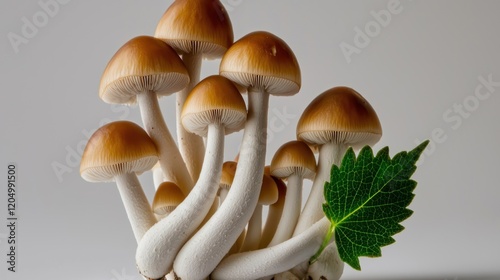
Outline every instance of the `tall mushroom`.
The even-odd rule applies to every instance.
[[[199,136],[186,130],[181,123],[181,111],[188,94],[200,79],[201,62],[203,57],[211,59],[220,58],[233,42],[234,37],[231,23],[228,14],[219,0],[175,0],[165,12],[157,25],[155,37],[163,40],[175,49],[182,57],[190,76],[190,83],[185,89],[177,93],[177,104],[176,108],[177,118],[177,135],[180,151],[185,161],[190,174],[195,183],[200,173],[204,154],[204,143]]]
[[[271,175],[283,179],[287,179],[287,193],[282,216],[274,236],[269,245],[272,246],[280,243],[288,239],[292,236],[295,227],[300,214],[302,203],[302,186],[304,178],[313,180],[316,170],[316,160],[312,151],[305,142],[297,141],[291,141],[284,144],[278,149],[273,158],[271,164]]]
[[[372,145],[379,141],[382,134],[382,129],[377,114],[370,104],[356,91],[348,87],[334,87],[324,92],[318,96],[307,106],[297,124],[297,138],[315,148],[319,148],[319,154],[317,172],[309,196],[295,228],[294,235],[299,234],[324,216],[322,205],[324,201],[323,192],[324,183],[329,180],[331,166],[336,163],[338,166],[348,146],[359,147],[365,145]]]
[[[183,279],[201,279],[207,277],[233,245],[249,220],[257,204],[262,182],[266,148],[268,104],[270,94],[279,95],[292,95],[299,91],[301,81],[299,66],[294,54],[286,43],[281,39],[270,33],[261,31],[248,34],[233,44],[223,56],[220,67],[220,74],[248,89],[248,114],[243,136],[237,168],[233,184],[223,204],[207,223],[187,242],[179,252],[174,264],[174,270]]]
[[[116,121],[103,126],[93,133],[89,140],[83,152],[80,167],[80,173],[83,179],[90,182],[100,182],[115,181],[119,191],[136,240],[139,242],[145,233],[156,221],[148,201],[137,177],[136,173],[141,173],[151,169],[158,160],[158,156],[156,147],[154,143],[143,129],[134,123],[127,121]]]
[[[165,218],[153,226],[145,235],[138,246],[136,254],[137,267],[142,275],[150,279],[157,279],[166,275],[171,271],[174,259],[179,249],[198,227],[214,202],[219,185],[223,161],[224,135],[237,131],[243,127],[247,112],[243,98],[232,82],[221,76],[210,76],[199,83],[188,96],[182,112],[182,122],[186,129],[201,136],[207,136],[207,146],[203,166],[199,179],[193,189],[181,204]]]
[[[158,102],[158,96],[171,94],[184,88],[189,83],[189,76],[184,65],[174,50],[164,42],[151,36],[139,36],[130,40],[119,49],[109,62],[102,75],[99,92],[101,99],[108,103],[123,104],[138,103],[145,129],[158,148],[160,165],[167,180],[177,183],[186,196],[192,187],[193,183],[176,145],[164,121]]]

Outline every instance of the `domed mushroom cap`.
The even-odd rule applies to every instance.
[[[318,96],[307,106],[297,124],[297,138],[314,147],[330,142],[347,144],[356,147],[375,144],[380,138],[382,134],[382,130],[380,122],[376,113],[370,104],[357,92],[351,88],[347,87],[334,87],[324,92]]]
[[[222,187],[229,188],[232,184],[235,174],[237,166],[237,162],[231,161],[227,161],[223,163],[221,176],[220,183],[219,185]]]
[[[258,203],[262,205],[270,205],[276,203],[279,197],[278,188],[275,181],[273,180],[271,176],[264,174],[261,189],[259,196]]]
[[[186,130],[201,136],[207,136],[207,128],[209,124],[217,123],[224,126],[226,135],[243,129],[247,114],[245,103],[239,91],[231,81],[221,76],[215,75],[206,78],[196,85],[189,94],[184,104],[181,115],[182,123]]]
[[[155,214],[160,215],[164,215],[172,212],[185,198],[185,196],[178,186],[172,182],[164,182],[159,185],[154,197],[152,205],[152,208]]]
[[[90,182],[112,181],[115,176],[126,173],[141,173],[150,169],[155,165],[158,160],[158,156],[157,149],[154,143],[145,131],[135,123],[127,121],[117,121],[105,125],[98,129],[90,138],[84,150],[81,161],[80,168],[80,173],[83,179]]]
[[[120,104],[135,103],[136,99],[136,94],[147,91],[152,91],[159,95],[167,95],[183,89],[189,82],[189,75],[185,66],[180,58],[174,50],[163,41],[150,36],[139,36],[130,40],[121,47],[115,54],[109,62],[101,78],[99,93],[100,98],[107,103],[116,103]]]
[[[301,141],[291,141],[282,145],[275,153],[271,162],[271,175],[280,178],[286,178],[293,174],[298,174],[304,178],[313,179],[316,172],[316,162],[314,154],[307,144]]]
[[[155,37],[163,40],[175,49],[179,54],[188,53],[200,53],[209,58],[220,58],[231,45],[234,39],[232,25],[228,15],[223,5],[217,0],[175,0],[166,11],[160,20],[156,28]]]
[[[261,88],[273,95],[293,95],[299,91],[301,84],[301,75],[299,66],[296,57],[288,45],[283,40],[268,32],[262,31],[258,31],[249,34],[243,37],[233,44],[227,51],[222,58],[219,71],[221,75],[246,88],[251,87]]]

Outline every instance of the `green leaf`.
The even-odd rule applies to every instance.
[[[326,203],[322,206],[326,216],[331,222],[330,232],[326,238],[329,239],[334,234],[336,243],[341,259],[355,269],[361,270],[359,256],[376,257],[381,256],[381,248],[396,241],[391,237],[404,229],[399,223],[411,216],[413,212],[407,208],[414,196],[413,191],[417,183],[410,178],[416,169],[415,163],[429,142],[425,141],[410,152],[401,152],[390,159],[388,147],[382,148],[374,158],[371,147],[366,146],[360,151],[357,157],[351,147],[346,153],[340,166],[332,166],[330,182],[325,183],[324,193]]]

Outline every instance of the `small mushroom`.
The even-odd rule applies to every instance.
[[[262,232],[262,211],[263,205],[270,205],[275,203],[278,199],[278,190],[277,186],[275,182],[270,175],[264,174],[264,177],[262,181],[262,185],[257,205],[255,209],[253,214],[248,223],[245,239],[240,249],[240,252],[250,251],[258,249],[261,238]]]
[[[238,131],[243,127],[247,112],[243,98],[232,82],[221,76],[210,76],[199,83],[188,96],[182,112],[182,122],[186,129],[201,136],[207,136],[207,146],[202,169],[199,179],[193,189],[181,204],[171,213],[152,227],[145,235],[139,244],[136,253],[136,260],[139,271],[142,275],[150,279],[157,279],[166,275],[171,271],[173,261],[181,247],[194,232],[203,220],[214,202],[219,185],[223,161],[224,141],[224,135]]]
[[[127,121],[116,121],[105,125],[94,132],[90,138],[83,152],[80,167],[80,173],[83,179],[90,182],[102,182],[115,181],[119,191],[136,240],[139,242],[145,233],[156,221],[150,206],[139,181],[136,174],[144,172],[151,169],[158,160],[158,153],[155,144],[141,127],[134,123]]]
[[[185,198],[185,196],[180,189],[175,183],[171,182],[164,182],[159,185],[157,190],[156,190],[152,205],[153,212],[161,218],[157,220],[160,220],[165,217],[173,211]]]
[[[313,180],[316,170],[316,160],[312,151],[305,142],[297,141],[291,141],[284,144],[278,149],[273,158],[271,164],[271,175],[283,179],[287,179],[287,193],[282,216],[275,234],[269,245],[272,246],[280,243],[290,238],[292,235],[299,217],[302,204],[302,186],[304,178]]]
[[[119,49],[108,63],[101,78],[99,93],[100,98],[108,103],[123,104],[138,103],[140,110],[144,128],[156,145],[158,149],[160,165],[167,180],[175,182],[187,196],[193,185],[193,183],[184,162],[163,118],[158,101],[158,96],[167,95],[185,88],[189,81],[189,75],[183,63],[173,49],[164,42],[151,36],[139,36],[130,40]]]
[[[299,91],[301,80],[299,65],[292,51],[283,40],[268,32],[254,32],[245,36],[233,44],[227,51],[222,59],[219,71],[221,75],[248,89],[248,113],[243,136],[237,168],[233,184],[223,204],[207,223],[185,244],[179,253],[174,264],[174,270],[181,279],[201,279],[207,277],[234,244],[250,219],[257,204],[262,182],[266,148],[268,104],[270,95],[292,95]]]
[[[278,200],[273,204],[269,205],[268,209],[268,213],[265,224],[263,228],[262,235],[259,247],[259,249],[267,247],[269,243],[272,239],[280,222],[282,215],[285,202],[286,194],[286,185],[281,179],[271,176],[275,182],[277,186],[278,192]]]
[[[222,204],[233,182],[237,164],[235,161],[228,161],[223,163],[222,169],[222,173],[220,182],[219,187],[218,196],[219,194],[219,203]]]
[[[177,137],[180,151],[194,182],[196,182],[200,173],[204,154],[204,144],[202,138],[186,130],[181,123],[181,112],[185,101],[189,93],[200,80],[201,61],[203,57],[211,59],[220,58],[233,42],[234,37],[231,23],[228,14],[219,0],[176,0],[169,7],[158,22],[154,36],[164,41],[174,48],[181,55],[190,77],[190,83],[185,89],[177,93],[176,97],[177,101],[176,109],[177,121]]]

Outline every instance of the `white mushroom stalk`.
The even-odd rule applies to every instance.
[[[212,217],[180,250],[174,262],[174,272],[182,279],[202,279],[208,276],[234,244],[250,219],[258,201],[263,175],[265,160],[268,106],[269,94],[256,90],[251,90],[248,95],[248,114],[245,126],[240,155],[233,184],[224,202]]]
[[[144,235],[157,221],[151,209],[149,202],[135,173],[126,173],[114,177],[121,197],[136,240],[138,244]]]
[[[137,95],[137,101],[139,105],[141,115],[145,129],[156,144],[159,154],[159,161],[165,178],[169,181],[176,182],[186,196],[190,192],[193,185],[193,182],[174,140],[169,131],[165,122],[158,102],[158,98],[156,94],[152,92],[145,92]]]
[[[193,189],[185,199],[175,210],[149,230],[139,244],[136,254],[137,267],[142,275],[150,279],[157,279],[166,275],[171,271],[173,261],[181,247],[200,225],[214,203],[218,188],[222,170],[224,147],[224,135],[241,129],[246,117],[246,108],[243,99],[234,85],[228,80],[220,76],[210,76],[198,84],[189,95],[182,112],[182,123],[188,130],[198,134],[207,136],[207,146],[201,173],[198,181]]]
[[[303,262],[308,260],[323,246],[324,238],[328,234],[330,226],[329,220],[325,217],[308,229],[300,234],[286,241],[274,246],[249,252],[240,253],[229,256],[222,261],[211,274],[211,279],[222,280],[251,280],[264,277],[269,276],[286,271]]]
[[[200,74],[202,57],[202,53],[195,54],[187,53],[182,55],[182,59],[190,76],[190,82],[186,88],[176,94],[177,138],[180,152],[185,162],[192,179],[195,183],[198,179],[201,171],[205,146],[203,139],[199,136],[186,130],[183,126],[181,120],[181,112],[186,99],[189,93],[200,80]]]
[[[152,169],[153,185],[154,183],[155,190],[157,190],[161,183],[166,181],[166,180],[160,165],[157,163]]]
[[[302,187],[303,177],[297,174],[293,174],[288,177],[287,184],[287,190],[284,204],[282,212],[283,213],[278,225],[278,226],[272,239],[268,245],[270,247],[278,244],[289,239],[292,235],[297,221],[299,217],[301,208]]]
[[[205,154],[205,158],[200,178],[192,190],[182,203],[177,206],[169,215],[156,224],[145,234],[136,251],[136,261],[140,274],[149,279],[158,279],[168,274],[171,270],[174,259],[180,249],[197,228],[208,212],[216,195],[223,159],[224,127],[217,125],[210,125],[208,132],[207,148]]]

